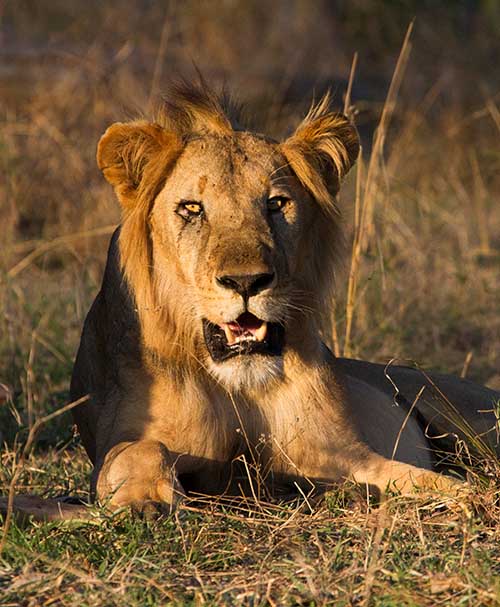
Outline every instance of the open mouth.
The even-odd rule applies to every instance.
[[[284,327],[278,323],[265,321],[246,311],[233,321],[219,325],[204,319],[203,324],[204,337],[207,348],[214,362],[221,362],[234,356],[241,355],[261,354],[272,356],[280,356],[283,350],[284,342]]]

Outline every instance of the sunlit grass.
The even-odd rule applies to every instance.
[[[173,516],[150,523],[122,512],[118,517],[99,510],[91,522],[63,523],[12,522],[0,560],[0,605],[251,605],[486,605],[500,603],[500,512],[498,463],[481,449],[466,465],[472,490],[463,500],[393,497],[379,507],[369,503],[361,490],[346,486],[319,499],[254,504],[248,500],[200,500],[189,502]],[[11,398],[0,399],[0,494],[6,494],[29,431],[37,419],[67,404],[69,379],[83,320],[100,283],[110,227],[118,221],[117,203],[95,166],[95,144],[106,126],[145,105],[161,74],[168,71],[169,52],[184,53],[180,36],[165,37],[163,50],[145,34],[129,36],[126,23],[116,18],[117,51],[110,54],[102,39],[71,64],[9,80],[9,101],[0,113],[0,217],[3,229],[0,250],[0,383],[7,385]],[[394,357],[416,360],[425,367],[465,375],[481,382],[499,382],[500,317],[497,304],[500,290],[498,95],[485,89],[469,106],[439,104],[448,84],[428,82],[428,91],[419,101],[401,93],[376,146],[364,139],[364,168],[358,180],[358,202],[369,196],[369,239],[355,252],[356,288],[349,296],[348,263],[339,264],[335,319],[339,353],[344,350],[347,323],[348,351],[361,358],[385,362]],[[87,500],[91,466],[73,430],[69,413],[43,426],[20,472],[15,491],[50,497],[73,494]],[[278,134],[296,120],[309,100],[286,101],[287,74],[277,85],[264,79],[259,90],[241,87],[241,97],[250,99],[252,111]],[[349,243],[359,226],[353,219],[357,178],[353,173],[339,198]],[[381,107],[353,98],[361,128],[372,131]],[[188,18],[190,5],[182,11],[183,36],[196,38],[199,26]],[[154,71],[145,75],[132,59],[137,44]],[[51,28],[71,27],[71,15],[54,9]],[[206,35],[212,51],[226,57],[225,38]],[[287,42],[277,28],[273,33],[276,49]],[[83,32],[94,30],[88,14],[79,25]],[[366,181],[370,158],[374,158],[369,189]],[[204,21],[207,31],[221,32],[213,23]],[[35,31],[48,27],[43,18]],[[161,14],[160,32],[167,31]]]

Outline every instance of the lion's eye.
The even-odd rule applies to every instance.
[[[289,199],[283,196],[275,196],[267,199],[267,208],[270,213],[280,212],[285,206]]]
[[[184,201],[178,204],[176,213],[182,217],[186,219],[190,219],[194,217],[200,216],[203,212],[203,206],[200,202],[190,201]]]

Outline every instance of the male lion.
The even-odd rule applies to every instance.
[[[338,262],[339,218],[335,200],[341,180],[356,161],[359,147],[357,131],[345,116],[331,111],[328,96],[312,108],[292,136],[282,143],[240,127],[233,108],[202,85],[177,84],[172,89],[156,122],[142,120],[111,125],[98,143],[97,162],[107,180],[113,186],[123,209],[123,222],[112,238],[102,287],[87,316],[70,386],[73,401],[89,393],[91,400],[75,409],[75,420],[94,467],[92,486],[98,497],[114,506],[173,506],[186,490],[215,493],[225,489],[237,458],[259,466],[261,476],[271,486],[334,483],[348,479],[385,491],[389,487],[406,492],[416,487],[450,489],[457,481],[432,471],[434,461],[421,416],[443,432],[459,432],[432,396],[416,400],[421,419],[393,401],[393,388],[379,365],[336,359],[321,340],[317,319],[329,300],[334,266]],[[435,377],[431,382],[446,387],[473,429],[493,445],[494,414],[477,412],[489,408],[498,394],[461,381]],[[388,371],[410,404],[424,382],[416,371],[397,367]]]

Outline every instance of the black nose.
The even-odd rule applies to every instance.
[[[216,277],[218,284],[225,288],[234,290],[242,296],[242,297],[247,298],[257,294],[260,291],[270,286],[274,279],[274,273],[259,273],[261,274],[239,275],[227,275]]]

